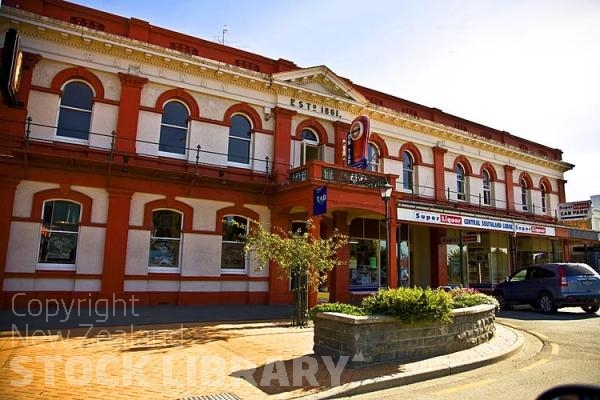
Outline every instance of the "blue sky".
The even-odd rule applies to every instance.
[[[225,44],[271,58],[285,58],[302,67],[325,65],[339,75],[359,84],[456,115],[563,151],[563,160],[576,166],[565,175],[567,201],[587,200],[591,195],[600,195],[600,22],[600,0],[322,0],[269,0],[265,1],[221,0],[134,1],[112,0],[76,0],[73,2],[127,17],[143,19],[155,25],[214,41],[222,41],[224,25],[228,27],[225,37]]]

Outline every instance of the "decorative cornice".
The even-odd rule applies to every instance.
[[[353,87],[338,78],[339,84],[332,82],[327,67],[313,67],[316,73],[304,80],[301,69],[289,76],[293,78],[297,76],[302,79],[298,83],[275,81],[269,75],[162,47],[52,19],[5,6],[3,17],[14,25],[18,25],[21,32],[38,39],[53,42],[74,48],[85,50],[87,60],[94,62],[94,54],[102,54],[114,57],[113,65],[104,65],[109,69],[123,69],[122,64],[129,63],[134,66],[139,66],[139,73],[143,74],[145,66],[157,67],[164,70],[179,72],[180,82],[191,84],[190,76],[198,79],[197,87],[209,87],[205,82],[205,78],[221,83],[223,92],[234,93],[231,87],[245,88],[275,96],[287,96],[305,100],[321,105],[335,108],[353,115],[365,114],[375,121],[421,133],[440,139],[464,144],[479,149],[504,155],[508,157],[563,172],[573,169],[573,165],[560,160],[554,160],[460,130],[368,102],[362,104],[348,98],[348,92],[344,91],[344,87]],[[338,87],[343,95],[321,93],[303,86],[314,81],[327,87]],[[352,89],[351,93],[359,93]]]

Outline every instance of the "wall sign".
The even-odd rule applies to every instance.
[[[585,220],[591,218],[591,210],[592,206],[591,201],[579,201],[581,202],[562,203],[558,205],[558,220],[564,221]]]
[[[518,233],[549,236],[555,236],[555,228],[548,226],[519,223],[512,221],[498,219],[474,217],[470,216],[449,214],[437,212],[411,209],[397,208],[398,219],[411,222],[416,222],[465,228],[500,231],[518,234]]]
[[[300,100],[294,98],[290,98],[290,105],[293,107],[322,114],[333,117],[340,118],[341,116],[339,110],[332,108]]]

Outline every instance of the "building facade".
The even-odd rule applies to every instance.
[[[141,20],[119,16],[57,0],[5,0],[1,7],[0,30],[19,34],[19,84],[12,103],[6,94],[0,109],[1,136],[0,207],[0,237],[0,281],[3,307],[21,306],[34,299],[82,300],[137,298],[139,304],[290,303],[290,281],[279,278],[276,264],[259,269],[251,255],[244,255],[240,238],[251,220],[287,229],[300,229],[310,217],[314,222],[313,234],[327,238],[335,228],[351,237],[348,245],[337,255],[346,263],[331,272],[326,287],[331,300],[350,302],[379,287],[460,285],[488,289],[515,269],[535,262],[570,259],[570,229],[557,221],[556,209],[565,199],[564,173],[574,166],[562,160],[562,152],[438,110],[354,84],[324,66],[302,68],[287,60],[269,58],[161,28]],[[347,141],[351,123],[359,116],[367,116],[371,127],[366,168],[349,167]],[[316,211],[315,191],[326,191],[326,212]],[[387,182],[394,188],[389,201],[383,201],[379,189]]]

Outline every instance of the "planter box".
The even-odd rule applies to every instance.
[[[323,356],[325,355],[334,357],[349,356],[348,365],[353,366],[363,365],[367,363],[395,361],[405,362],[418,360],[451,353],[470,348],[490,340],[495,333],[495,310],[493,305],[481,305],[473,307],[453,310],[453,323],[424,323],[406,324],[392,317],[375,315],[367,316],[352,316],[344,314],[327,312],[317,314],[314,321],[314,354]]]

